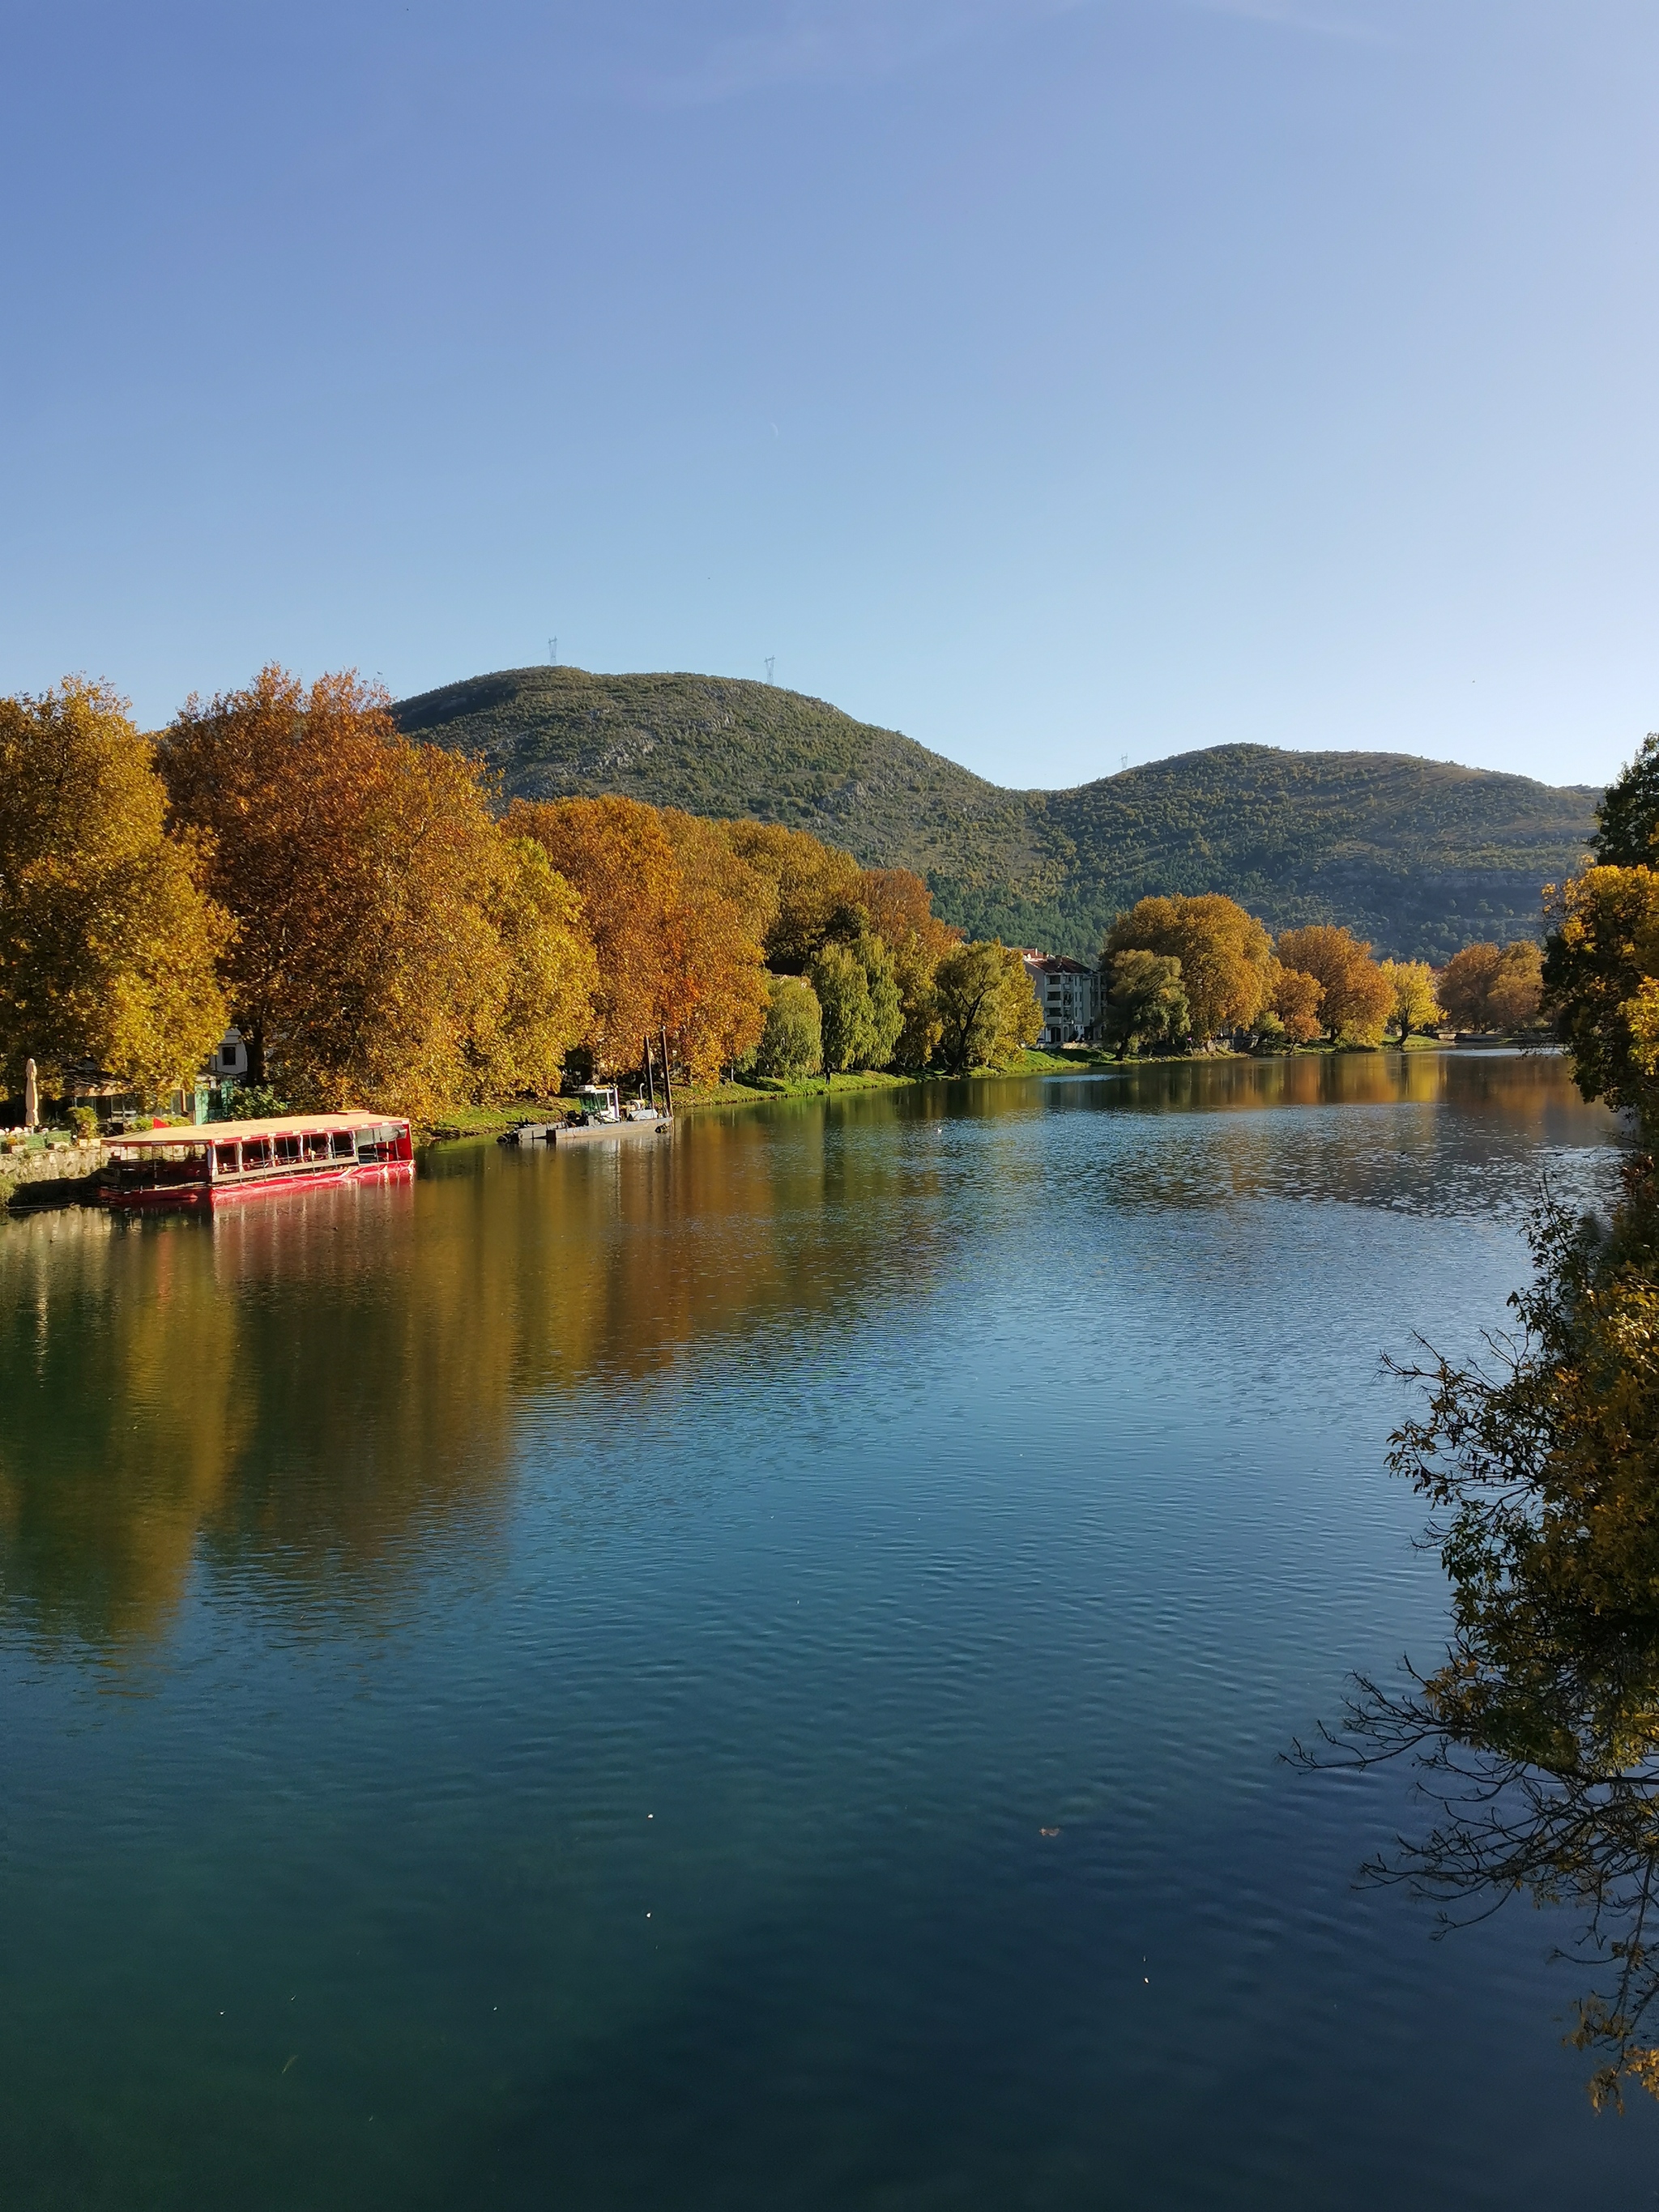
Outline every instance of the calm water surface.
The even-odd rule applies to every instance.
[[[488,1146],[441,1153],[412,1190],[295,1194],[209,1224],[58,1214],[0,1226],[0,2196],[16,2207],[1458,2207],[1659,2202],[1659,2113],[1595,2118],[1562,2035],[1580,1980],[1547,1954],[1567,1931],[1523,1906],[1437,1945],[1425,1907],[1352,1886],[1359,1861],[1415,1817],[1405,1775],[1302,1777],[1278,1754],[1338,1704],[1346,1672],[1436,1657],[1445,1611],[1437,1566],[1411,1547],[1419,1509],[1380,1466],[1402,1395],[1376,1364],[1414,1330],[1463,1350],[1525,1273],[1517,1227],[1543,1172],[1570,1194],[1606,1185],[1618,1133],[1548,1060],[1423,1054],[913,1091],[699,1118],[660,1147],[520,1156]]]

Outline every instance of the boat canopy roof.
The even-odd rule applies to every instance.
[[[204,1145],[239,1142],[283,1134],[356,1131],[390,1126],[400,1128],[406,1126],[407,1117],[362,1111],[331,1114],[301,1115],[143,1129],[106,1139],[111,1148],[153,1148],[184,1145]]]

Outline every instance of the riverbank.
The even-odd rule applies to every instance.
[[[873,1070],[789,1080],[758,1077],[702,1086],[677,1082],[673,1089],[676,1116],[710,1107],[761,1104],[777,1098],[820,1098],[912,1086],[923,1082],[1029,1079],[1033,1076],[1085,1073],[1115,1065],[1110,1055],[1087,1048],[1061,1052],[1028,1051],[1007,1067],[975,1069],[968,1077],[946,1077],[933,1070],[918,1075]],[[501,1107],[471,1107],[457,1109],[424,1134],[423,1142],[441,1143],[503,1133],[524,1123],[568,1119],[580,1109],[574,1098],[559,1097],[547,1100],[519,1100]]]

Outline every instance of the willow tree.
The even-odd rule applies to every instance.
[[[125,703],[105,686],[73,678],[42,696],[0,699],[0,1074],[17,1086],[31,1055],[50,1080],[88,1060],[152,1100],[193,1078],[225,1029],[228,1011],[214,965],[232,939],[230,915],[204,890],[210,847],[198,834],[167,835],[165,794],[150,742],[136,729]]]
[[[935,916],[927,887],[911,870],[862,869],[859,897],[872,933],[881,938],[890,952],[902,1017],[892,1053],[895,1066],[915,1073],[927,1067],[937,1051],[943,1031],[934,981],[939,963],[962,941],[962,931]]]
[[[961,1075],[977,1066],[1009,1066],[1041,1033],[1042,1016],[1020,953],[993,939],[960,945],[939,962],[934,982],[942,1033],[939,1054],[947,1072]]]

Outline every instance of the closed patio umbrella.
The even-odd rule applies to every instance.
[[[39,1096],[36,1063],[31,1056],[26,1063],[24,1091],[24,1124],[26,1131],[32,1131],[39,1121]]]

